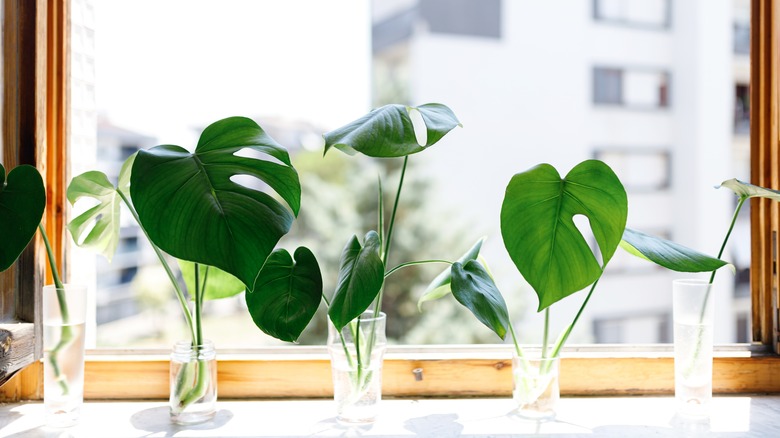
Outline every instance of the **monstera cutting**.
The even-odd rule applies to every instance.
[[[279,241],[289,230],[300,209],[300,182],[287,151],[250,118],[232,117],[215,122],[204,129],[193,152],[179,146],[163,145],[140,151],[125,163],[116,188],[100,172],[89,172],[76,178],[69,188],[68,198],[73,202],[85,196],[99,200],[97,205],[72,221],[70,225],[80,245],[95,247],[109,258],[116,247],[120,202],[127,206],[148,238],[167,272],[174,287],[190,332],[194,349],[203,344],[201,310],[204,298],[232,296],[245,290],[249,311],[255,323],[266,333],[285,341],[296,340],[315,313],[321,296],[322,282],[317,261],[307,248],[297,248],[295,259],[284,249],[274,250]],[[172,413],[179,413],[200,398],[209,383],[208,368],[194,363],[183,368],[172,395]],[[164,254],[183,260],[184,272],[191,272],[189,296],[193,304],[192,310]],[[239,287],[218,291],[208,285],[209,271],[240,280]]]
[[[382,310],[383,283],[394,273],[408,266],[426,263],[445,263],[451,266],[440,280],[440,287],[469,297],[467,306],[476,308],[480,306],[484,296],[493,292],[484,289],[481,280],[486,271],[474,260],[471,265],[444,260],[425,260],[405,262],[389,269],[388,264],[400,198],[410,156],[423,151],[437,143],[448,133],[460,124],[453,112],[445,105],[433,103],[414,107],[394,104],[383,106],[344,126],[325,134],[325,153],[337,149],[351,155],[358,153],[370,157],[381,159],[403,158],[397,189],[387,225],[385,219],[381,178],[378,187],[378,221],[376,230],[366,230],[362,240],[356,235],[350,237],[341,254],[339,273],[335,291],[330,298],[325,297],[330,322],[328,344],[331,356],[338,414],[343,421],[372,421],[381,390],[381,365],[384,348],[384,331],[377,329],[384,326],[384,314]],[[461,281],[450,280],[451,272]]]
[[[75,364],[67,368],[60,365],[62,355],[74,355],[71,347],[78,343],[78,336],[75,332],[66,295],[66,289],[61,279],[47,234],[41,222],[46,205],[46,192],[41,175],[35,167],[28,165],[17,166],[6,175],[5,168],[0,163],[0,230],[4,231],[3,241],[0,245],[0,272],[5,271],[16,261],[32,239],[38,230],[45,246],[54,285],[53,291],[60,320],[59,328],[46,333],[47,338],[44,349],[45,363],[45,386],[49,387],[49,382],[56,382],[57,388],[50,387],[47,391],[49,398],[60,397],[64,399],[80,398],[82,384]],[[49,297],[43,300],[45,307]],[[54,319],[54,315],[47,315],[49,319]],[[64,362],[73,363],[66,358]]]

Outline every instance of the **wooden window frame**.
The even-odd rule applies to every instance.
[[[714,392],[719,393],[780,392],[778,328],[778,279],[776,268],[780,222],[780,205],[763,200],[751,200],[753,335],[754,343],[728,346],[717,349],[714,361]],[[384,393],[391,397],[477,396],[508,396],[511,391],[511,354],[508,346],[478,346],[457,346],[395,347],[387,353],[383,371]],[[218,368],[220,398],[260,398],[329,397],[332,393],[329,362],[324,347],[291,347],[251,351],[221,351]],[[752,0],[751,9],[751,179],[755,184],[780,189],[780,96],[779,92],[780,0]],[[638,347],[610,346],[573,346],[564,350],[561,368],[561,392],[568,395],[673,394],[673,359],[670,345]],[[52,193],[46,219],[47,227],[62,247],[62,212],[65,169],[50,167],[47,163],[65,163],[67,112],[67,27],[67,0],[35,0],[48,18],[48,49],[42,50],[40,38],[34,47],[46,53],[48,86],[45,112],[39,110],[41,99],[36,93],[34,100],[35,130],[26,125],[35,134],[32,151],[16,145],[13,150],[33,155],[23,158],[45,170],[47,181],[60,191]],[[85,396],[89,399],[164,399],[168,397],[168,354],[158,351],[88,352],[85,381]],[[0,400],[40,399],[42,391],[42,365],[35,361],[0,389]],[[28,256],[36,266],[25,274],[12,272],[15,295],[28,298],[29,291],[20,279],[34,277],[33,285],[40,285],[44,260],[38,244]],[[423,369],[423,380],[416,379],[412,370]],[[43,134],[49,137],[48,152],[42,139]],[[34,14],[41,25],[40,9]]]

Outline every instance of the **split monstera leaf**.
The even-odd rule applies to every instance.
[[[289,230],[300,209],[300,183],[287,151],[250,118],[232,117],[212,123],[203,131],[193,153],[176,145],[163,145],[140,151],[124,164],[118,187],[113,186],[101,172],[89,172],[74,179],[67,196],[72,203],[83,197],[92,197],[98,204],[72,221],[70,226],[79,245],[93,247],[109,258],[115,250],[119,226],[119,204],[124,203],[133,214],[165,265],[162,251],[175,258],[220,270],[212,276],[226,279],[217,283],[227,289],[217,290],[212,286],[199,290],[207,274],[193,272],[188,282],[192,288],[190,295],[197,303],[205,297],[223,297],[246,291],[250,314],[261,329],[285,341],[295,341],[313,316],[318,305],[311,296],[321,296],[321,280],[316,259],[304,256],[293,265],[289,253],[282,249],[269,265],[275,270],[260,274],[280,240]],[[320,290],[299,287],[299,282],[281,280],[290,276],[304,276],[312,285],[320,284]],[[300,307],[272,305],[276,300],[299,303]],[[288,263],[292,273],[278,269],[280,261]],[[246,185],[235,181],[239,175],[254,182]],[[240,280],[240,287],[230,277]]]

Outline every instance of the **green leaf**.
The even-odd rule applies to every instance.
[[[286,250],[280,249],[273,252],[257,278],[257,283],[254,291],[247,291],[246,300],[249,312],[256,325],[267,334],[285,341],[295,342],[313,317],[319,305],[322,295],[322,279],[320,269],[316,259],[310,250],[305,247],[300,247],[294,253],[295,261]]]
[[[380,238],[376,231],[369,231],[366,235],[362,247],[356,236],[352,237],[343,250],[340,260],[340,266],[337,287],[331,302],[328,314],[335,327],[340,330],[348,323],[367,310],[380,291],[384,280],[384,265],[379,253],[380,245]]]
[[[422,310],[422,304],[425,302],[439,299],[451,293],[451,266],[449,266],[439,274],[428,286],[419,299],[417,304],[418,310]],[[478,256],[485,238],[483,236],[462,256],[457,261],[464,264],[471,260],[476,260]]]
[[[704,254],[674,242],[626,228],[620,246],[631,254],[655,263],[668,269],[680,272],[710,272],[729,264],[724,261]]]
[[[745,199],[755,197],[768,198],[776,201],[780,201],[780,191],[765,188],[735,179],[725,180],[720,186],[715,188],[725,187],[733,191],[738,196]]]
[[[206,281],[206,286],[204,300],[211,300],[231,297],[243,292],[246,288],[242,282],[230,274],[215,267],[207,266],[199,270],[201,279],[199,283],[202,287],[204,278]],[[195,263],[187,261],[177,260],[188,291],[191,291],[191,296],[194,296],[193,292],[195,287]]]
[[[474,260],[470,260],[464,265],[459,262],[454,263],[451,268],[452,274],[452,293],[456,300],[472,312],[476,318],[498,335],[501,339],[505,338],[509,325],[509,319],[506,304],[500,292],[487,271],[480,263]]]
[[[174,257],[220,268],[241,280],[249,290],[254,290],[256,278],[267,258],[278,242],[288,232],[300,205],[300,185],[297,173],[291,164],[287,151],[264,132],[260,126],[248,118],[232,117],[215,122],[203,131],[194,153],[173,145],[163,145],[139,152],[132,169],[130,191],[142,225],[155,245]],[[286,206],[269,194],[234,182],[232,178],[240,175],[266,185],[284,200]],[[260,156],[256,159],[243,156],[250,153]]]
[[[71,205],[75,205],[77,201],[83,198],[93,198],[98,204],[73,219],[67,226],[76,245],[83,248],[88,248],[104,256],[110,263],[118,245],[120,233],[120,209],[122,201],[119,191],[126,195],[129,195],[129,187],[130,173],[136,154],[132,154],[123,164],[119,177],[118,188],[114,186],[102,172],[90,171],[73,178],[67,189],[66,196]]]
[[[514,176],[507,187],[501,210],[501,231],[506,249],[519,271],[537,293],[541,310],[595,282],[599,277],[620,243],[627,217],[627,195],[618,178],[606,164],[597,160],[588,160],[576,165],[563,180],[550,164],[542,164]],[[575,215],[587,216],[604,264],[600,264],[587,242],[572,220]]]
[[[330,148],[335,147],[351,155],[357,152],[373,157],[402,157],[422,151],[436,143],[446,134],[460,124],[453,112],[443,104],[430,103],[415,108],[396,104],[385,105],[342,127],[325,134],[325,154]],[[426,139],[423,145],[418,142],[410,112],[419,111],[426,129]]]
[[[46,204],[46,194],[41,175],[35,167],[28,165],[17,166],[8,173],[6,182],[6,170],[0,163],[0,230],[2,230],[2,243],[0,243],[0,272],[8,269],[16,260],[32,239],[41,221]]]

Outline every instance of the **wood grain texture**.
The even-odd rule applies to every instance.
[[[778,17],[778,0],[751,0],[751,11],[751,180],[754,184],[774,189],[780,189],[780,115],[780,69],[778,55],[780,48],[780,21]],[[776,353],[780,351],[778,340],[778,300],[779,281],[777,273],[777,256],[780,251],[780,204],[766,199],[753,199],[751,205],[751,273],[753,340],[768,345],[772,345]]]
[[[35,360],[34,343],[34,326],[31,322],[22,324],[0,324],[0,385],[6,381],[18,371]]]
[[[383,368],[383,395],[389,397],[502,397],[511,395],[512,387],[511,360],[502,357],[465,359],[444,357],[420,359],[404,357],[392,357],[385,360]],[[308,398],[332,397],[331,363],[324,355],[304,356],[298,359],[285,359],[238,357],[220,358],[218,365],[218,395],[225,399]],[[561,365],[560,383],[562,395],[645,395],[672,394],[674,390],[674,372],[672,356],[655,356],[642,357],[563,357]],[[164,356],[150,359],[127,360],[99,358],[86,361],[85,398],[90,399],[167,399],[169,394],[169,361]],[[780,358],[773,356],[747,357],[716,357],[714,361],[714,392],[721,394],[752,393],[780,393]],[[413,370],[422,368],[423,379],[417,382]]]

